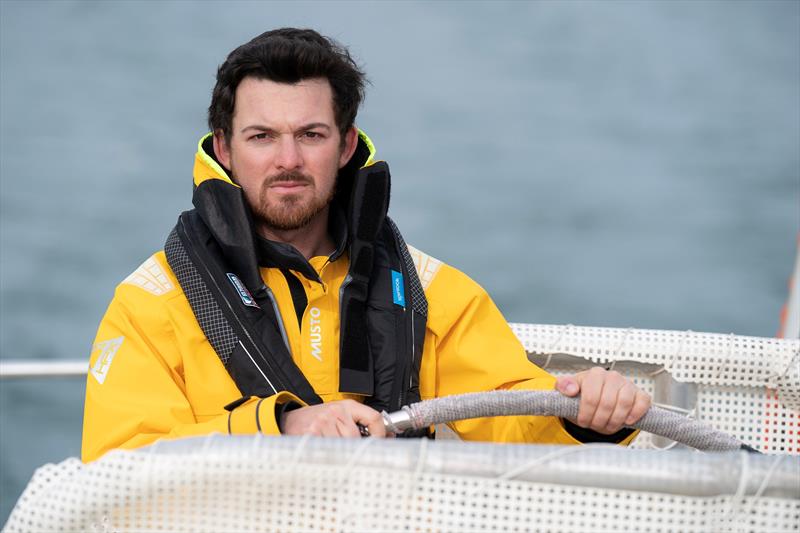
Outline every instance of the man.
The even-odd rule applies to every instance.
[[[364,76],[343,47],[311,30],[281,29],[263,34],[233,51],[219,69],[209,111],[211,133],[200,140],[194,166],[194,210],[182,214],[164,246],[120,284],[98,331],[87,380],[82,457],[87,462],[114,448],[133,448],[167,438],[223,432],[357,437],[362,426],[374,437],[386,437],[379,412],[426,398],[493,389],[553,389],[582,399],[575,423],[550,417],[503,417],[456,422],[451,426],[464,439],[515,442],[573,443],[595,441],[624,442],[632,433],[622,427],[638,420],[649,407],[650,398],[622,376],[599,368],[557,380],[532,364],[488,295],[464,274],[409,246],[388,216],[389,176],[387,164],[375,161],[373,142],[353,125],[363,96]]]

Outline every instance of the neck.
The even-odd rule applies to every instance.
[[[296,249],[307,259],[316,256],[329,255],[335,251],[335,245],[328,231],[329,206],[317,213],[307,225],[293,230],[283,230],[277,229],[261,221],[256,222],[258,234],[267,239],[292,245]]]

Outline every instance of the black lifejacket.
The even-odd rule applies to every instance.
[[[349,270],[340,290],[340,392],[366,396],[365,403],[377,410],[391,411],[419,400],[419,373],[427,316],[427,302],[407,246],[393,221],[387,217],[390,193],[389,167],[382,161],[362,168],[369,155],[369,149],[361,138],[355,154],[339,174],[334,202],[346,215],[346,245],[350,259]],[[182,288],[203,331],[243,395],[264,397],[288,390],[311,406],[322,401],[292,359],[281,316],[271,290],[261,279],[252,214],[241,189],[218,179],[208,179],[195,186],[193,198],[194,209],[181,214],[165,245],[166,257]],[[213,147],[209,136],[202,145],[208,155],[213,154]]]

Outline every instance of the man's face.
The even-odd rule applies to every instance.
[[[221,163],[231,171],[234,181],[241,186],[258,222],[269,229],[283,231],[301,229],[316,217],[327,216],[327,207],[333,196],[338,170],[348,162],[355,148],[357,136],[355,128],[350,129],[343,144],[334,116],[332,91],[328,80],[320,78],[306,79],[293,85],[252,78],[244,78],[236,89],[234,114],[229,145],[219,131],[214,135],[214,149]]]

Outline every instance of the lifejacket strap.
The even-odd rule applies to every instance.
[[[227,367],[232,352],[239,340],[236,334],[213,297],[195,266],[190,259],[177,233],[177,228],[174,228],[169,235],[164,248],[168,263],[176,276],[191,306],[198,323],[223,364]]]
[[[393,220],[387,216],[385,220],[392,232],[397,242],[399,251],[408,275],[408,282],[411,293],[411,297],[412,309],[427,319],[428,313],[428,303],[415,266],[403,237]]]

